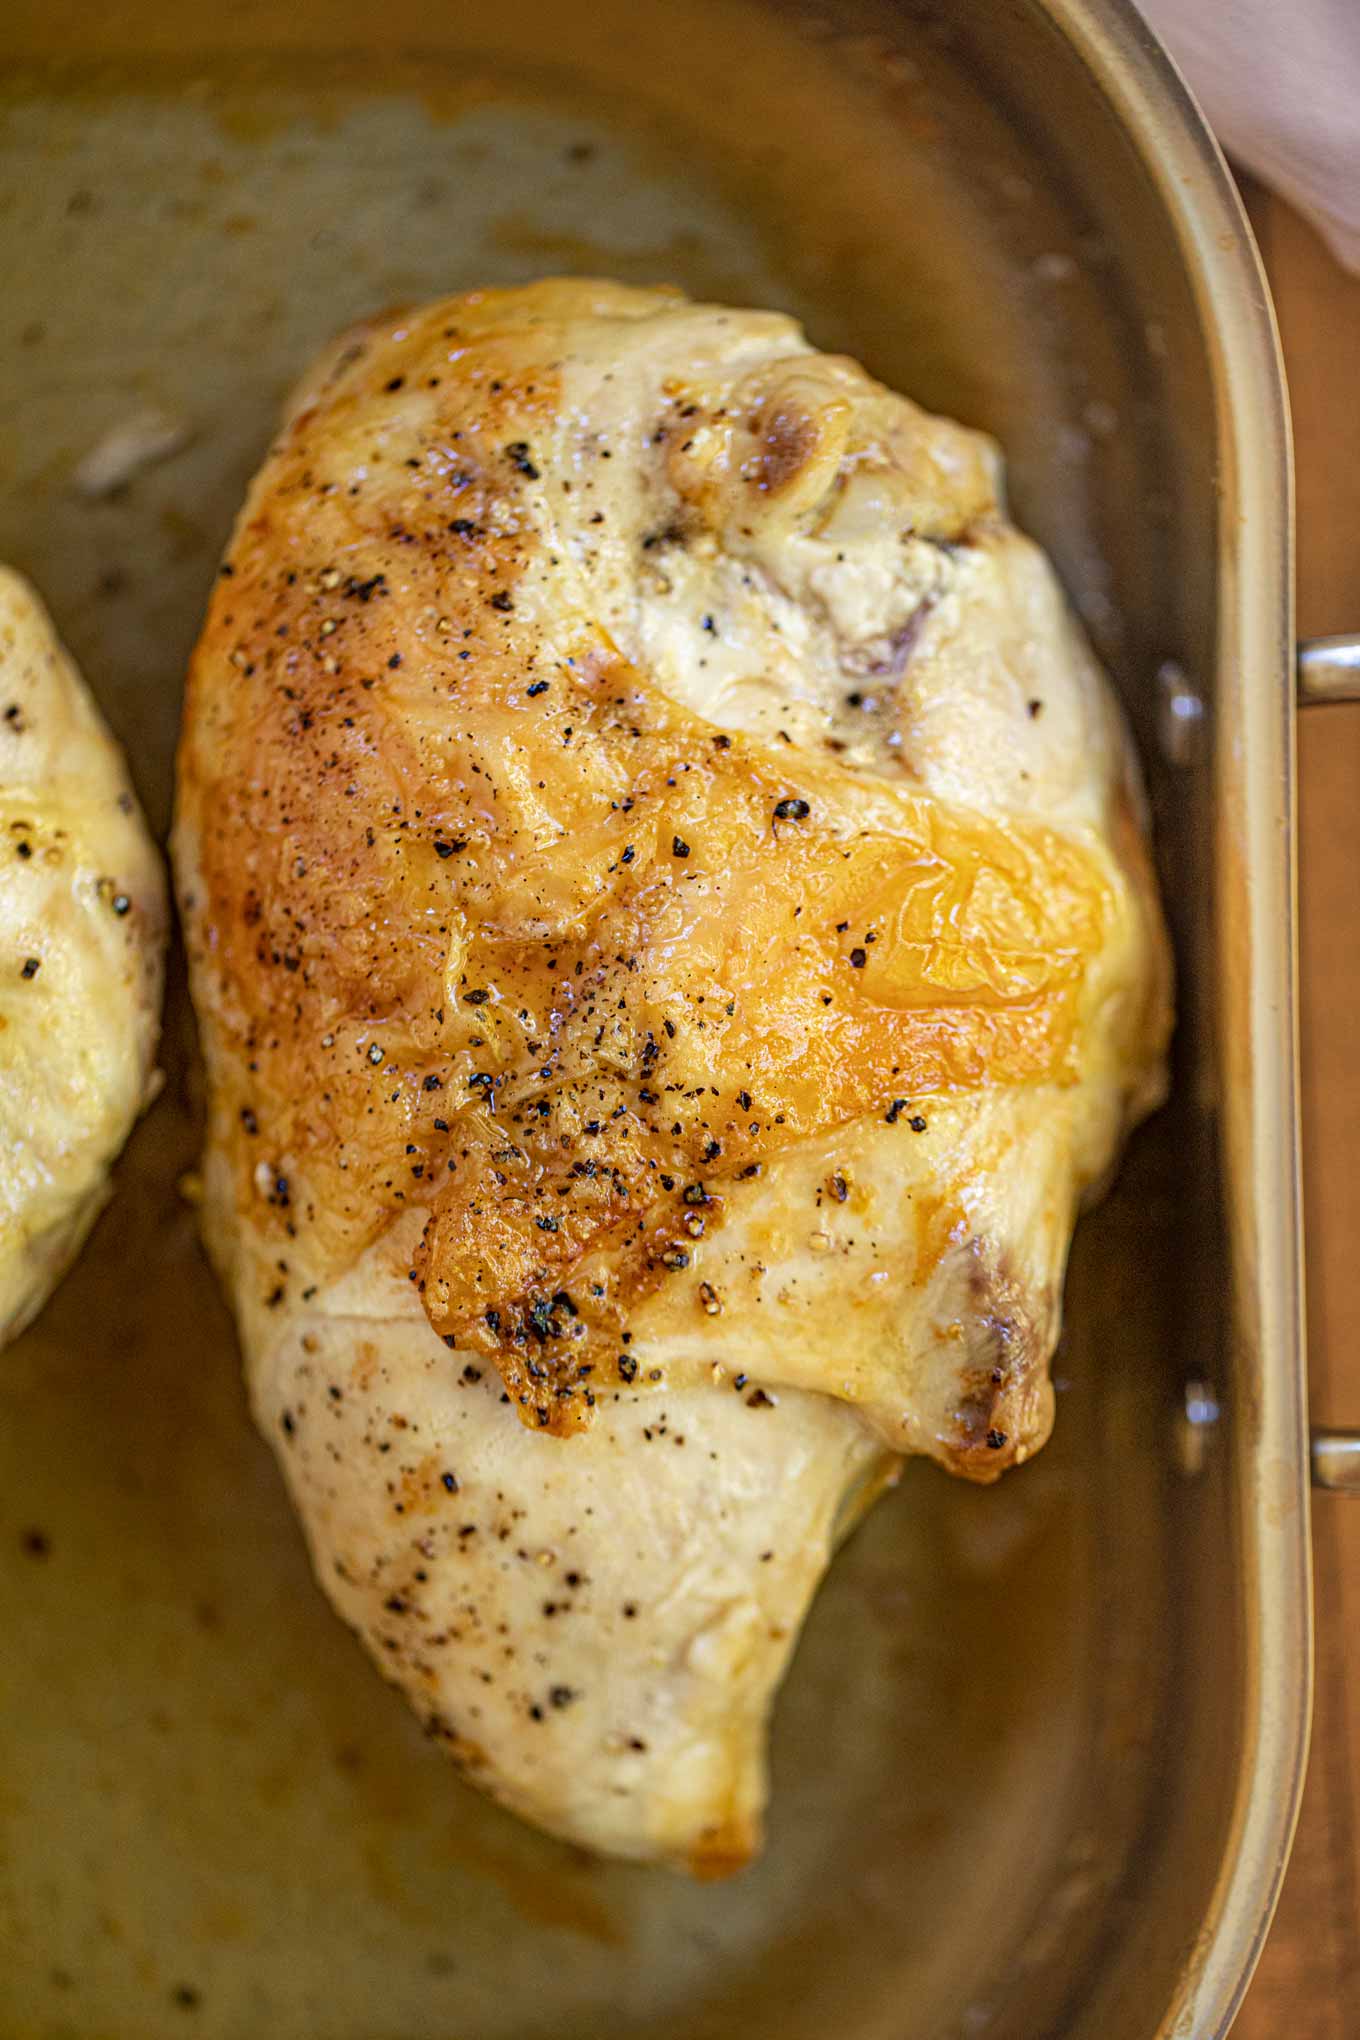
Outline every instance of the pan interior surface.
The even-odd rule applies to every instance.
[[[526,1830],[461,1785],[316,1591],[269,1452],[248,1424],[231,1328],[193,1234],[197,1082],[181,971],[174,971],[163,1058],[168,1085],[119,1168],[118,1194],[72,1278],[0,1370],[0,2040],[179,2035],[364,2040],[423,2034],[502,2040],[763,2033],[873,2040],[1087,2033],[1088,1982],[1155,1866],[1178,1741],[1184,1497],[1168,1451],[1197,1239],[1181,1166],[1194,1132],[1173,1107],[1139,1138],[1109,1199],[1082,1226],[1073,1260],[1053,1444],[994,1491],[971,1490],[917,1464],[842,1552],[813,1615],[777,1712],[768,1852],[742,1879],[717,1887],[592,1861]],[[507,0],[494,23],[395,7],[388,30],[356,8],[226,9],[210,29],[138,0],[98,28],[63,5],[21,9],[0,91],[0,554],[35,578],[124,743],[155,827],[166,825],[182,674],[230,522],[288,385],[335,330],[379,306],[548,273],[601,273],[794,312],[818,345],[853,353],[884,380],[1003,439],[1019,518],[1051,548],[1150,748],[1152,672],[1184,628],[1169,590],[1178,531],[1157,393],[1167,349],[1125,285],[1109,235],[996,96],[1004,49],[986,67],[949,11],[767,8],[726,0],[569,12]],[[96,499],[74,485],[78,463],[112,431],[148,411],[170,421],[177,450]],[[1202,1855],[1182,1860],[1186,1923],[1211,1872],[1226,1783],[1204,1776]],[[1165,872],[1181,872],[1175,806],[1153,776]],[[1199,1641],[1231,1715],[1236,1672],[1226,1637]],[[1160,1945],[1162,2004],[1184,1950],[1174,1930]],[[1101,2040],[1153,2031],[1112,2007]],[[1212,1468],[1196,1491],[1195,1520],[1218,1512]]]

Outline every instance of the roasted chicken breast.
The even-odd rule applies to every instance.
[[[138,810],[121,755],[34,591],[14,572],[0,567],[0,801],[4,868],[0,902],[0,1343],[13,1337],[33,1318],[76,1253],[109,1194],[111,1166],[150,1094],[158,1035],[166,908],[163,871]]]
[[[204,1182],[207,1238],[237,1311],[256,1414],[278,1449],[328,1594],[473,1779],[544,1828],[617,1854],[729,1868],[757,1846],[769,1703],[837,1534],[905,1452],[987,1481],[1044,1442],[1065,1255],[1079,1200],[1109,1169],[1125,1129],[1160,1098],[1169,1011],[1165,942],[1143,842],[1138,777],[1108,687],[1041,554],[1006,521],[995,448],[812,349],[786,317],[690,304],[677,294],[574,281],[474,294],[378,320],[345,336],[303,385],[244,507],[193,665],[181,759],[177,865],[211,1093]]]

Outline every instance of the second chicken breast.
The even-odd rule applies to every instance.
[[[151,1091],[159,1027],[166,916],[164,875],[132,792],[124,761],[35,592],[18,574],[0,568],[0,1074],[0,1343],[15,1336],[35,1315],[76,1253],[111,1192],[111,1167]]]

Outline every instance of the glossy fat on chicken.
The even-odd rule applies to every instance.
[[[465,295],[348,334],[303,385],[243,510],[193,665],[181,761],[177,863],[210,1084],[205,1226],[238,1315],[256,1411],[279,1451],[328,1593],[473,1778],[543,1827],[618,1854],[729,1868],[757,1845],[768,1706],[837,1531],[908,1451],[986,1481],[1043,1443],[1071,1224],[1129,1125],[1160,1098],[1169,1014],[1165,943],[1146,856],[1135,767],[1108,688],[1040,553],[1006,521],[994,447],[811,349],[790,320],[591,282]]]
[[[158,1034],[166,907],[162,869],[138,810],[122,757],[35,593],[16,573],[0,567],[0,1035],[0,1342],[13,1338],[33,1318],[76,1253],[110,1193],[110,1169],[150,1093]]]

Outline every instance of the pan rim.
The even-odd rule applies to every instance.
[[[1223,492],[1216,543],[1219,608],[1214,681],[1218,718],[1239,737],[1237,765],[1216,761],[1216,801],[1233,794],[1251,878],[1241,910],[1247,942],[1246,997],[1249,1038],[1239,1052],[1246,1079],[1240,1112],[1228,1112],[1225,1169],[1239,1359],[1252,1364],[1255,1408],[1241,1411],[1236,1496],[1245,1549],[1247,1743],[1218,1878],[1158,2032],[1222,2040],[1240,2007],[1273,1917],[1296,1825],[1307,1758],[1312,1689],[1312,1612],[1298,1101],[1295,716],[1292,451],[1285,375],[1269,290],[1242,203],[1224,157],[1180,71],[1129,0],[1041,0],[1051,24],[1088,70],[1131,141],[1162,202],[1197,303],[1209,347]],[[1280,1467],[1287,1469],[1287,1507],[1279,1503]]]

